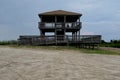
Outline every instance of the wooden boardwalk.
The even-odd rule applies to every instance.
[[[75,46],[85,48],[89,47],[89,49],[92,45],[93,47],[97,46],[98,47],[101,41],[101,35],[82,35],[75,37],[73,37],[69,35],[62,36],[64,35],[54,36],[55,35],[51,36],[26,36],[22,35],[24,36],[20,36],[19,40],[18,38],[19,44],[26,45],[41,45],[39,46],[44,45],[44,46],[49,45],[57,45],[55,46],[59,45],[63,45],[70,46],[68,45]]]

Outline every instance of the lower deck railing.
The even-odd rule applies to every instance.
[[[20,44],[24,44],[37,45],[43,45],[50,44],[65,43],[69,43],[67,44],[74,43],[92,43],[99,44],[101,41],[101,35],[82,35],[78,36],[64,35],[56,35],[58,36],[53,35],[51,36],[20,36],[18,40]]]

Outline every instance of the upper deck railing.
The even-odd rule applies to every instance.
[[[76,22],[70,23],[66,22],[68,23],[50,23],[42,22],[38,22],[39,25],[37,26],[41,29],[50,29],[61,28],[72,29],[76,28],[74,29],[80,29],[82,27],[82,23],[80,22]]]

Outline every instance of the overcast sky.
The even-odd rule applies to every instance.
[[[45,11],[62,10],[72,11],[75,12],[82,13],[83,15],[81,18],[82,25],[81,34],[86,35],[102,35],[102,39],[108,41],[112,39],[120,39],[120,0],[0,0],[0,40],[16,40],[19,36],[20,35],[39,35],[38,24],[39,20],[38,13],[47,12]]]

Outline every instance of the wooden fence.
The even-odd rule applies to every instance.
[[[75,45],[92,44],[92,45],[95,44],[100,44],[101,40],[101,35],[82,35],[78,36],[64,35],[54,36],[56,35],[48,36],[26,36],[22,35],[24,36],[20,36],[18,40],[19,44],[28,45],[52,45],[65,44],[69,45],[74,44]]]

